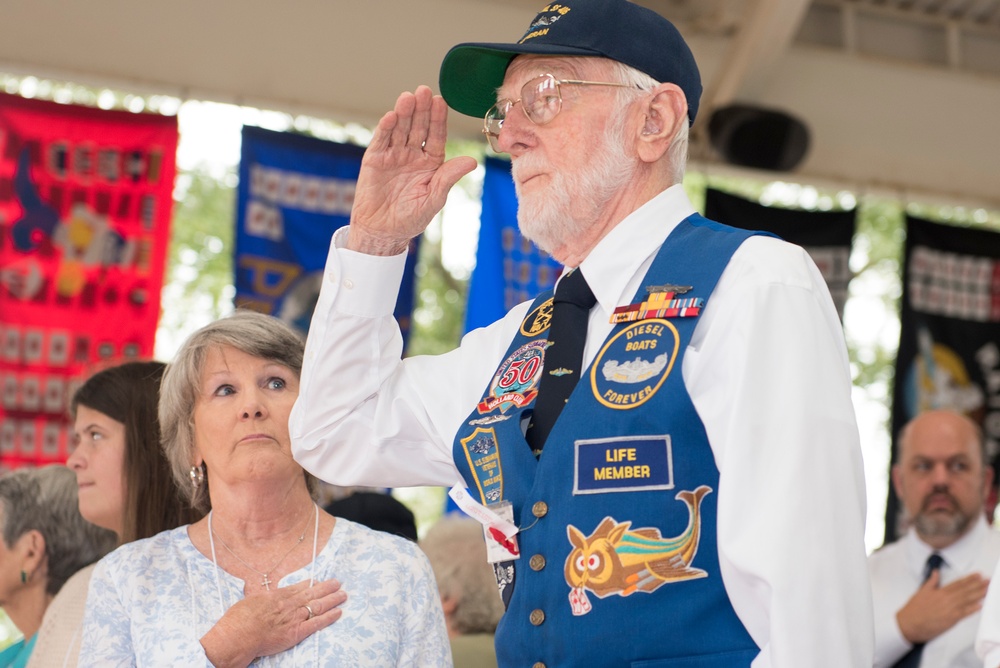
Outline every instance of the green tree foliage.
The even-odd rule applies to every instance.
[[[180,283],[183,287],[180,294],[187,299],[194,299],[208,294],[214,309],[221,311],[228,307],[221,300],[232,297],[231,291],[233,272],[232,251],[234,240],[234,208],[235,192],[232,184],[217,179],[201,169],[181,173],[178,178],[172,234],[168,254],[170,266],[173,270],[169,281]]]
[[[407,349],[407,355],[438,354],[446,352],[456,347],[463,333],[465,304],[469,281],[454,275],[445,268],[442,260],[440,240],[424,234],[416,269],[415,304],[410,339]]]
[[[174,208],[156,347],[168,356],[194,330],[232,310],[232,302],[235,292],[233,285],[233,267],[235,176],[231,174],[221,179],[215,177],[205,168],[178,173]]]
[[[882,286],[874,296],[880,303],[883,320],[877,337],[869,341],[860,340],[850,328],[846,333],[855,386],[881,400],[887,400],[893,380],[895,359],[899,337],[899,314],[901,290],[902,251],[905,233],[902,207],[895,201],[869,197],[859,204],[851,261],[852,271],[855,277],[851,292],[853,298],[857,296],[860,285],[866,282]]]
[[[420,254],[416,270],[417,281],[413,323],[406,355],[439,354],[454,349],[458,344],[464,331],[465,310],[469,285],[468,276],[465,272],[453,270],[445,266],[442,251],[443,243],[441,225],[442,215],[438,217],[422,237]],[[452,141],[447,145],[446,154],[447,159],[460,155],[472,155],[481,161],[485,146],[484,142]],[[460,180],[456,187],[466,199],[478,201],[482,190],[481,174],[475,173]],[[478,225],[478,220],[461,221],[469,225]]]

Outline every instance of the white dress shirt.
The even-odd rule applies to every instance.
[[[705,426],[719,472],[718,541],[721,573],[734,609],[761,650],[754,668],[870,666],[873,646],[871,602],[864,548],[865,486],[859,438],[851,400],[851,383],[841,326],[823,279],[803,249],[772,238],[754,237],[738,249],[707,301],[683,361],[681,375]],[[468,333],[454,352],[400,360],[402,341],[392,315],[405,257],[374,257],[342,249],[342,231],[334,237],[307,343],[299,396],[290,420],[293,455],[307,470],[337,485],[452,485],[460,479],[452,462],[452,442],[457,429],[480,399],[529,307],[522,303],[494,325]],[[659,247],[678,223],[695,211],[681,187],[675,185],[645,204],[613,229],[580,265],[599,302],[592,310],[584,358],[588,365],[613,327],[609,320],[614,307],[631,303]]]
[[[875,668],[889,668],[912,648],[912,644],[901,634],[896,617],[898,612],[923,584],[925,568],[929,556],[936,551],[944,560],[941,570],[941,584],[945,585],[976,572],[989,578],[1000,556],[1000,533],[990,529],[982,516],[967,534],[947,548],[936,550],[922,541],[912,528],[898,540],[879,549],[869,557],[869,569],[872,583],[875,626]],[[980,615],[976,612],[924,645],[921,657],[921,668],[980,668],[983,664],[976,656],[973,646]]]
[[[976,666],[984,665],[988,668],[997,668],[1000,664],[1000,544],[1000,533],[990,529],[990,541],[994,545],[991,564],[983,560],[984,568],[979,571],[992,577],[980,616],[978,614],[978,632],[975,639],[975,649],[978,656],[984,661]]]

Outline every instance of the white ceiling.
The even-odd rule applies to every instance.
[[[639,0],[674,20],[688,39],[701,66],[705,88],[696,136],[703,138],[709,110],[736,101],[785,110],[802,119],[811,130],[812,150],[796,172],[800,179],[939,196],[972,205],[1000,206],[1000,0]],[[372,125],[401,91],[425,82],[436,88],[438,64],[448,48],[461,41],[512,41],[521,35],[543,0],[366,0],[357,3],[332,0],[176,0],[158,3],[132,0],[4,0],[0,5],[0,71],[143,92],[238,103]],[[452,133],[479,137],[478,121],[452,115]],[[694,145],[694,160],[707,166],[717,159],[704,143]]]

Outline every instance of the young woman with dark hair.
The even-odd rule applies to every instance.
[[[77,475],[80,512],[89,522],[116,532],[122,545],[198,520],[202,516],[182,499],[171,477],[169,465],[160,446],[160,433],[157,411],[160,384],[165,364],[153,361],[126,363],[100,371],[89,378],[73,395],[70,408],[74,423],[73,430],[76,447],[66,463]],[[82,621],[92,566],[73,576],[48,609],[39,634],[39,641],[30,665],[77,665]]]

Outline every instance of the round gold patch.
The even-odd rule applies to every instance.
[[[630,409],[641,405],[650,399],[659,389],[672,369],[679,347],[679,333],[670,321],[663,319],[650,319],[632,323],[625,327],[606,343],[597,356],[591,367],[590,376],[592,390],[596,399],[605,406],[614,409]]]
[[[549,328],[552,315],[553,305],[553,299],[550,298],[528,313],[523,322],[520,330],[523,335],[530,337],[537,336]]]

